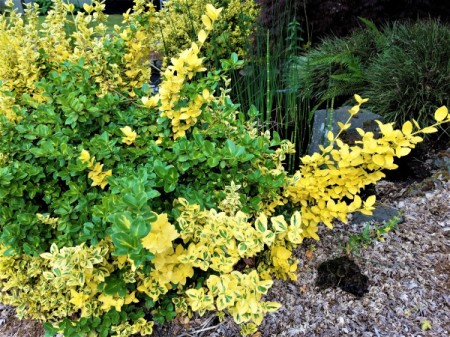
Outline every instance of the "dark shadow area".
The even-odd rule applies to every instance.
[[[319,265],[318,270],[318,275],[316,281],[316,286],[322,289],[333,287],[339,287],[344,291],[352,294],[357,297],[361,297],[368,292],[368,277],[362,274],[358,265],[347,257],[343,256],[330,260],[326,261]]]

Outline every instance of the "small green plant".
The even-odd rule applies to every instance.
[[[381,225],[366,223],[362,230],[360,234],[351,235],[346,243],[345,248],[347,255],[359,254],[361,249],[366,248],[370,245],[375,241],[384,241],[386,234],[397,229],[400,219],[399,217],[394,217],[385,223]]]

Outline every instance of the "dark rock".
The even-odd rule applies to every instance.
[[[367,132],[372,132],[377,133],[379,129],[375,120],[379,120],[383,122],[383,118],[380,116],[368,110],[362,109],[350,120],[351,127],[341,134],[340,139],[351,146],[353,144],[358,140],[362,139],[355,129],[360,128]],[[320,152],[319,145],[325,145],[326,143],[329,122],[331,117],[330,110],[317,110],[314,115],[313,132],[308,152],[310,155],[316,152]],[[351,107],[347,106],[344,106],[332,111],[332,128],[333,134],[337,134],[339,130],[338,122],[345,123],[348,119],[350,115],[348,111]]]
[[[444,189],[444,184],[442,178],[448,180],[450,179],[450,175],[448,171],[442,170],[423,180],[419,182],[411,184],[409,188],[406,191],[403,196],[406,197],[422,197],[426,195],[426,193],[432,191],[436,189]]]
[[[316,286],[322,289],[333,287],[338,287],[345,291],[354,295],[357,297],[361,297],[368,292],[368,277],[362,274],[359,267],[355,263],[346,256],[342,256],[331,260],[326,261],[319,265],[318,270],[318,276],[316,282]]]
[[[398,217],[399,219],[398,223],[402,223],[404,221],[400,211],[397,209],[392,207],[386,206],[381,205],[373,211],[373,215],[365,215],[361,213],[354,213],[352,218],[352,222],[356,224],[371,222],[379,224],[382,224],[387,222],[394,218]]]
[[[449,148],[445,151],[440,151],[437,156],[437,157],[433,162],[434,167],[435,167],[440,170],[443,170],[449,173],[450,173],[450,148]]]

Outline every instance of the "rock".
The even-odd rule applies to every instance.
[[[368,110],[362,109],[351,119],[351,126],[349,129],[342,133],[340,138],[347,144],[352,145],[357,140],[362,139],[356,130],[356,128],[360,128],[367,132],[378,132],[378,126],[374,120],[379,120],[383,122],[383,118],[380,116]],[[307,153],[311,155],[316,152],[320,152],[319,145],[325,145],[326,141],[326,135],[328,131],[327,127],[329,123],[330,114],[329,110],[319,110],[315,111],[311,142]],[[332,126],[335,136],[339,130],[338,122],[345,123],[348,119],[350,115],[348,111],[351,107],[349,106],[343,106],[333,111],[332,115],[333,119]]]
[[[450,149],[449,147],[446,151],[442,151],[438,153],[438,157],[433,161],[433,165],[438,169],[440,170],[444,170],[450,173]]]
[[[363,223],[371,222],[372,223],[382,224],[387,222],[396,217],[400,218],[399,219],[398,223],[402,223],[404,221],[400,211],[394,207],[390,207],[381,205],[373,211],[373,215],[365,215],[361,213],[354,213],[352,219],[352,223],[358,224]]]
[[[404,194],[404,197],[424,197],[427,193],[436,189],[440,189],[444,188],[444,181],[450,179],[450,173],[446,170],[441,170],[429,177],[417,183],[411,184]]]

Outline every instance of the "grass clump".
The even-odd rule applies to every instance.
[[[436,20],[420,21],[413,23],[396,23],[379,30],[369,21],[363,20],[366,25],[365,29],[358,30],[348,37],[342,38],[327,38],[317,47],[298,59],[295,69],[299,74],[300,81],[298,87],[301,96],[312,101],[318,107],[326,107],[330,101],[337,105],[347,104],[353,93],[358,92],[369,99],[368,108],[384,117],[386,121],[401,123],[412,118],[424,124],[432,122],[433,118],[432,112],[438,107],[449,103],[450,81],[450,27]]]
[[[389,43],[383,52],[376,56],[367,69],[366,78],[369,85],[362,92],[365,97],[370,97],[371,101],[367,106],[380,114],[388,121],[395,121],[401,124],[408,119],[415,118],[420,124],[426,124],[433,120],[432,112],[438,107],[450,103],[450,27],[437,21],[422,21],[414,24],[396,24],[385,33],[389,38]]]

